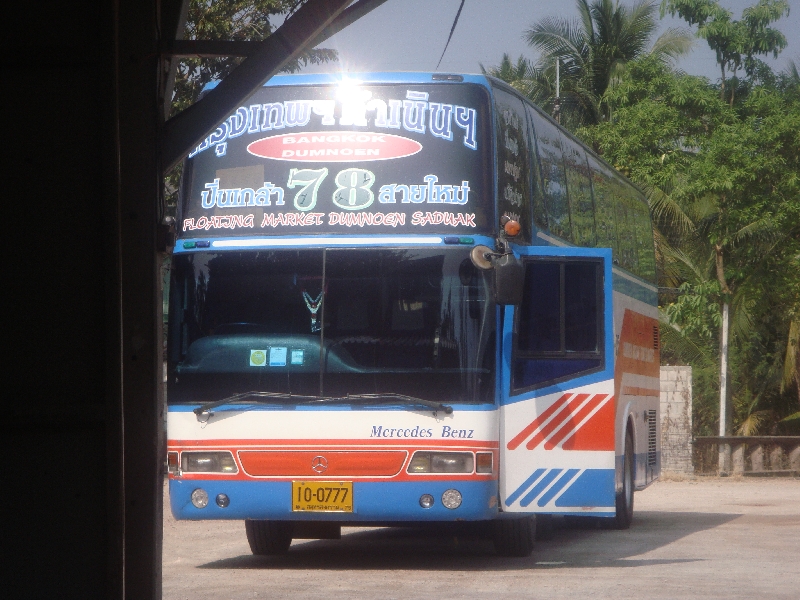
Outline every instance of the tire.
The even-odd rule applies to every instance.
[[[492,537],[495,549],[500,556],[517,557],[528,557],[532,552],[536,535],[536,521],[534,516],[515,519],[499,519],[492,522]]]
[[[634,507],[634,485],[633,481],[634,455],[634,445],[632,432],[629,428],[626,433],[624,457],[623,462],[623,483],[622,490],[616,496],[616,512],[614,520],[614,528],[621,530],[628,529],[632,522]]]
[[[245,528],[248,542],[252,552],[255,555],[281,555],[287,553],[292,540],[292,522],[261,520],[253,520],[247,519],[245,522]]]

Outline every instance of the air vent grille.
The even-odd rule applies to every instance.
[[[653,327],[653,345],[654,349],[659,349],[659,329],[657,325]]]
[[[657,416],[657,410],[647,410],[645,413],[647,418],[648,432],[648,441],[647,464],[654,467],[656,464],[656,450],[657,422],[656,424]]]

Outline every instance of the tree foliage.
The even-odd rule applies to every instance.
[[[611,0],[576,0],[580,18],[572,20],[556,17],[547,17],[533,24],[524,34],[529,45],[540,53],[540,58],[523,79],[517,78],[515,87],[525,92],[533,100],[552,111],[556,94],[556,62],[559,62],[560,89],[563,123],[571,128],[604,120],[609,116],[604,97],[610,86],[620,77],[629,61],[648,53],[661,61],[668,62],[687,51],[692,43],[691,36],[682,30],[670,29],[653,42],[653,38],[657,27],[657,7],[654,0],[638,0],[630,7]],[[499,76],[506,74],[501,68]]]
[[[726,80],[726,70],[735,79],[739,70],[744,69],[747,76],[751,77],[764,70],[764,65],[757,57],[772,54],[775,58],[786,47],[787,41],[784,34],[769,25],[789,13],[789,0],[761,0],[756,4],[745,9],[740,20],[734,20],[731,12],[720,5],[718,0],[662,0],[661,8],[662,14],[678,15],[692,25],[697,25],[697,36],[706,40],[709,46],[716,53],[716,59],[721,71],[720,95],[725,98]],[[730,104],[734,102],[736,88],[735,81],[730,90]]]
[[[184,39],[247,41],[262,41],[274,31],[276,16],[293,12],[301,4],[300,0],[227,0],[223,2],[211,0],[190,0]],[[173,98],[173,114],[181,111],[196,101],[204,86],[212,80],[222,79],[244,59],[233,57],[201,59],[197,58],[183,59],[178,67]],[[338,60],[336,51],[327,49],[311,49],[302,54],[299,58],[289,63],[282,69],[286,72],[297,72],[302,66]]]
[[[657,237],[662,287],[676,291],[662,297],[664,361],[695,366],[696,432],[715,435],[718,421],[720,304],[730,303],[732,336],[730,357],[735,432],[752,434],[788,431],[798,419],[789,418],[800,409],[800,365],[797,361],[798,316],[800,308],[800,96],[790,74],[746,80],[734,105],[706,80],[679,73],[647,56],[631,63],[621,82],[606,95],[613,112],[609,121],[580,130],[582,135],[647,191],[659,233]]]

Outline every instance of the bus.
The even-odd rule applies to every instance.
[[[634,494],[656,479],[660,471],[659,410],[659,341],[654,241],[647,201],[635,186],[511,87],[488,76],[432,73],[276,75],[192,151],[184,165],[170,284],[167,353],[167,455],[170,507],[176,519],[241,519],[253,554],[285,554],[293,539],[338,539],[342,526],[466,523],[490,536],[499,555],[526,556],[532,552],[537,524],[552,525],[552,516],[589,517],[615,528],[628,528],[633,514]]]

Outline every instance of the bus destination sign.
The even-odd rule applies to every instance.
[[[488,233],[492,219],[486,91],[476,85],[388,85],[264,87],[225,121],[189,155],[185,168],[179,228],[183,238],[346,233]]]

